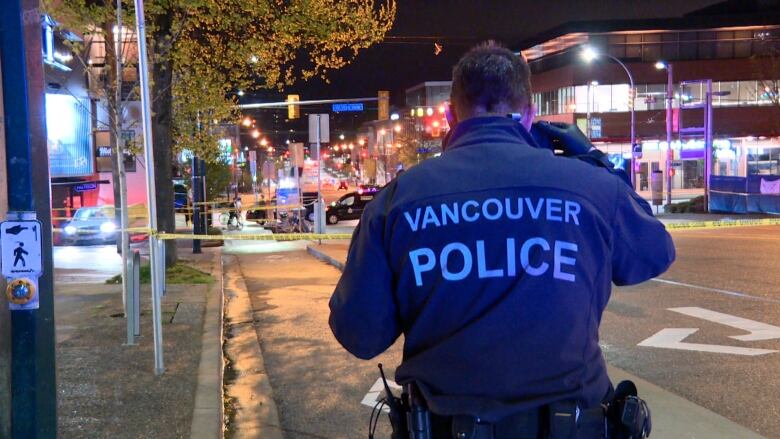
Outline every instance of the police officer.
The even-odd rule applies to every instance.
[[[523,437],[526,431],[547,432],[548,437],[568,428],[572,438],[603,437],[604,420],[600,405],[612,389],[598,341],[600,319],[610,297],[611,285],[634,285],[663,273],[676,257],[671,237],[643,199],[575,127],[533,123],[529,66],[524,59],[493,43],[486,43],[467,52],[452,71],[452,126],[441,156],[413,167],[386,186],[366,208],[353,237],[344,272],[330,301],[330,326],[337,340],[353,355],[367,360],[385,351],[403,333],[403,361],[396,371],[397,383],[416,383],[433,416],[433,437],[467,437],[475,431],[490,431],[485,437]],[[551,141],[566,156],[558,156],[542,144]],[[554,425],[563,418],[572,425]]]

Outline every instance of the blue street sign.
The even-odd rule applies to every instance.
[[[333,103],[332,106],[332,112],[360,112],[364,111],[364,107],[363,103]]]
[[[85,183],[79,184],[74,187],[75,192],[79,193],[93,190],[97,189],[97,183],[95,182],[88,182],[90,183]]]

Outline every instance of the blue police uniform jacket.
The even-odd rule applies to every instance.
[[[367,360],[385,351],[401,334],[405,335],[402,364],[396,370],[397,383],[417,382],[432,412],[441,415],[469,414],[490,421],[559,400],[576,400],[582,408],[598,405],[611,389],[599,343],[599,326],[612,286],[640,283],[664,272],[676,257],[671,237],[643,199],[611,169],[595,166],[587,160],[555,156],[550,150],[538,148],[526,130],[508,117],[481,117],[462,121],[452,132],[445,153],[408,170],[385,187],[366,208],[355,231],[343,273],[330,302],[330,326],[337,340],[353,355]]]

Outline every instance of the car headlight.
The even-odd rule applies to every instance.
[[[75,226],[71,225],[68,225],[64,227],[65,234],[69,235],[73,235],[77,232],[77,228]]]
[[[115,231],[116,229],[116,225],[112,222],[105,222],[100,225],[100,231],[104,233],[110,233]]]

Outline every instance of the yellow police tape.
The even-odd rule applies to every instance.
[[[129,233],[150,233],[151,229],[147,227],[134,227],[136,228],[120,229],[115,229],[114,232],[120,232],[125,231]],[[77,229],[76,234],[95,234],[97,231],[82,231]],[[53,228],[52,231],[54,233],[66,233],[64,228]]]
[[[321,234],[313,233],[281,233],[275,234],[271,233],[267,234],[241,234],[219,235],[204,235],[169,233],[162,232],[155,235],[162,240],[189,239],[212,240],[269,240],[282,241],[305,240],[311,240],[322,239],[326,240],[341,239],[349,239],[353,236],[348,233],[339,233],[331,234],[325,233]]]
[[[704,221],[699,221],[680,223],[674,223],[666,224],[666,228],[672,230],[697,229],[708,229],[734,227],[772,225],[780,225],[780,218],[765,218],[761,219],[752,219],[730,220]]]
[[[144,233],[157,236],[161,240],[189,239],[212,240],[269,240],[282,241],[323,239],[327,240],[340,239],[351,239],[352,234],[348,233],[289,233],[245,234],[238,233],[234,234],[212,235],[181,233],[153,232],[149,227],[126,228],[127,233]],[[666,224],[666,228],[673,231],[697,229],[708,229],[751,226],[780,225],[780,218],[764,218],[762,219],[728,220],[687,222]],[[54,228],[53,233],[65,233],[63,228]],[[76,232],[85,234],[89,232]],[[122,232],[118,228],[116,232]]]

